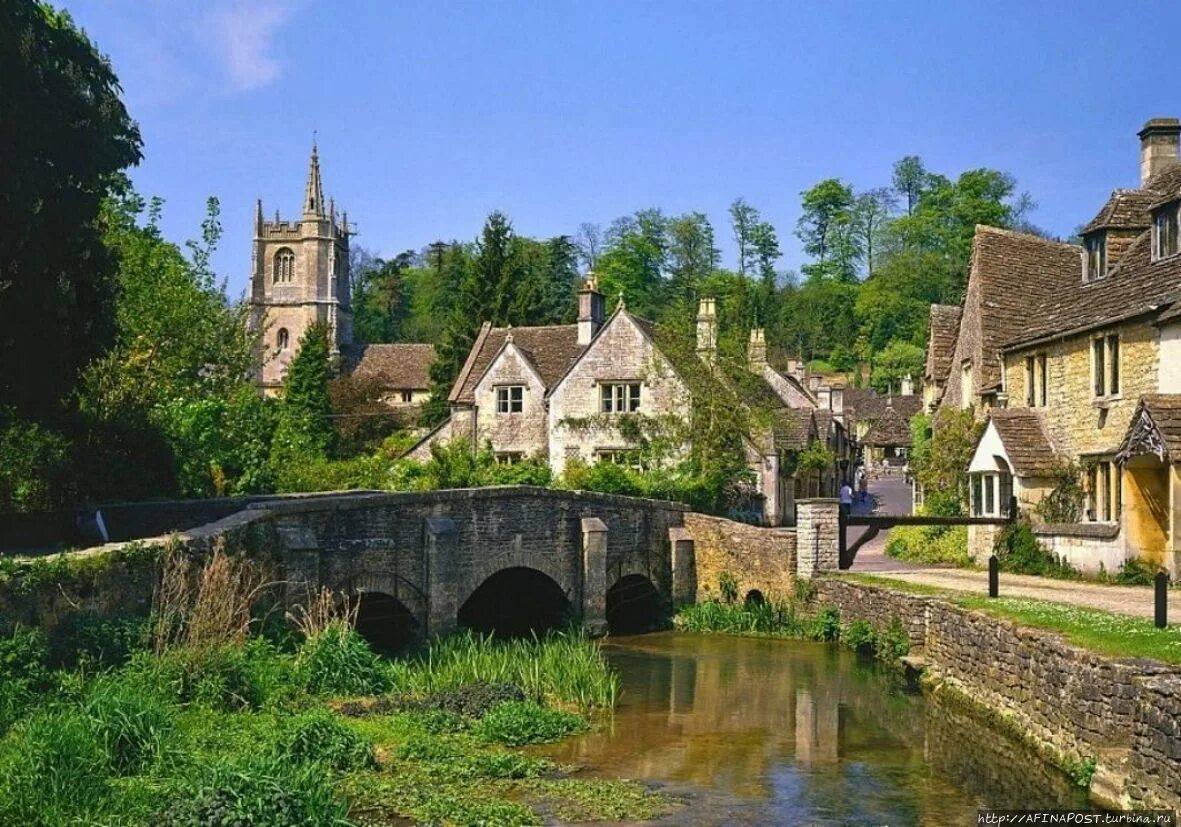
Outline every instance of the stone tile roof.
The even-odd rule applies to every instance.
[[[1049,477],[1057,468],[1057,459],[1037,411],[1029,408],[998,408],[989,410],[989,419],[995,428],[1007,453],[1014,475],[1022,477]]]
[[[1148,228],[1152,221],[1148,210],[1157,196],[1149,191],[1130,189],[1116,189],[1107,202],[1093,219],[1084,228],[1082,233],[1086,234],[1101,229],[1139,229]]]
[[[1162,460],[1168,459],[1174,462],[1181,460],[1181,394],[1147,394],[1141,397],[1136,413],[1133,416],[1126,435],[1118,453],[1120,460],[1140,454],[1155,453],[1159,456],[1163,449]]]
[[[892,406],[895,412],[908,421],[922,409],[922,397],[916,394],[882,397],[873,390],[865,388],[845,388],[843,398],[843,406],[846,417],[850,422],[873,422],[883,415],[888,405]]]
[[[962,312],[962,308],[957,305],[946,305],[934,304],[930,307],[928,344],[924,372],[924,378],[929,382],[941,382],[947,379],[955,351]]]
[[[1062,298],[1063,292],[1082,285],[1083,248],[1017,232],[978,225],[974,238],[970,275],[980,292],[979,329],[981,363],[976,385],[978,390],[994,388],[1001,384],[1000,352],[1003,347],[1027,337],[1032,326],[1057,328],[1069,323],[1071,310],[1053,305]]]
[[[511,328],[513,344],[519,348],[537,371],[547,391],[563,376],[586,347],[577,342],[577,324]],[[449,395],[449,402],[460,404],[472,404],[474,400],[474,389],[504,345],[510,328],[492,327],[485,323]]]
[[[431,344],[399,343],[395,344],[375,344],[361,346],[356,358],[356,364],[352,371],[353,376],[378,379],[385,388],[423,390],[430,386],[429,368],[437,358],[435,347]]]
[[[863,444],[874,447],[908,447],[912,445],[912,438],[908,418],[895,409],[894,404],[887,404],[882,412],[875,420],[863,439]]]
[[[998,296],[1002,293],[1024,295],[1023,307],[1012,309],[1016,319],[1005,326],[1001,340],[1003,347],[1014,347],[1050,336],[1097,326],[1138,315],[1163,312],[1163,318],[1175,318],[1181,314],[1176,304],[1181,301],[1181,255],[1154,262],[1151,257],[1151,232],[1145,229],[1128,248],[1104,279],[1084,284],[1081,278],[1081,263],[1072,267],[1065,260],[1057,270],[1044,270],[1044,276],[1053,289],[1030,291],[1031,274],[1013,271],[1008,274],[1008,289],[994,291]],[[1155,176],[1140,193],[1153,195],[1158,204],[1181,198],[1181,165],[1173,165]]]
[[[791,451],[797,451],[805,449],[808,445],[811,437],[819,431],[813,415],[813,411],[806,408],[794,408],[784,407],[775,411],[773,430],[775,438],[776,447]]]

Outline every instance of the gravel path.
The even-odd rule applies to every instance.
[[[1150,618],[1154,617],[1153,588],[1148,586],[1121,586],[1084,583],[1001,572],[998,591],[1002,597],[1019,597],[1045,600],[1139,617]],[[968,593],[988,594],[988,573],[982,570],[946,569],[923,568],[919,569],[874,572],[893,579]],[[1169,600],[1176,611],[1181,611],[1180,598],[1176,591],[1170,590]]]

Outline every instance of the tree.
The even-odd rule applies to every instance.
[[[669,272],[670,276],[669,288],[674,302],[680,305],[679,314],[691,313],[702,284],[718,265],[720,254],[714,243],[714,229],[704,213],[692,212],[670,219],[668,225]]]
[[[331,377],[330,348],[327,325],[318,322],[310,326],[301,338],[298,349],[284,381],[282,401],[274,443],[277,450],[272,452],[272,459],[278,458],[281,462],[299,461],[301,457],[326,457],[335,445],[335,433],[332,423],[332,405],[329,387]],[[283,470],[280,466],[276,471],[281,474]]]
[[[753,237],[754,229],[759,222],[760,217],[758,210],[747,204],[743,198],[737,198],[731,205],[729,210],[734,238],[738,246],[738,271],[740,275],[746,275],[753,249]]]
[[[367,344],[397,342],[403,340],[403,328],[410,314],[411,300],[406,276],[414,253],[407,251],[388,261],[375,259],[358,271],[354,271],[353,306],[355,335],[360,341]]]
[[[667,220],[659,209],[647,209],[617,219],[607,232],[604,249],[596,266],[600,287],[611,302],[621,294],[625,297],[628,307],[642,316],[653,318],[663,309],[664,291],[664,277],[667,269],[669,242]]]
[[[855,278],[857,264],[862,252],[854,235],[852,209],[854,200],[852,188],[835,178],[822,181],[802,194],[802,212],[797,224],[797,235],[804,244],[804,251],[817,259],[816,264],[805,266],[805,271],[811,278],[827,278],[850,282]]]
[[[875,270],[875,249],[877,249],[886,225],[892,212],[896,205],[894,194],[887,188],[877,188],[857,195],[852,206],[851,213],[852,225],[851,230],[858,246],[864,252],[865,274],[870,276]]]
[[[920,157],[911,155],[904,157],[894,164],[892,181],[894,190],[905,199],[907,215],[913,215],[921,193],[926,185],[927,173]]]
[[[933,419],[930,443],[921,462],[912,463],[912,470],[925,492],[925,508],[928,514],[951,516],[962,515],[968,498],[968,483],[967,470],[983,425],[975,421],[972,411],[953,409],[943,406]]]
[[[911,343],[902,341],[893,341],[875,355],[871,378],[871,386],[880,393],[887,393],[900,386],[901,381],[908,376],[913,380],[922,375],[925,354],[923,349]]]
[[[0,77],[4,77],[0,122],[0,146],[4,147],[4,184],[0,189],[0,211],[5,226],[0,235],[0,398],[22,416],[44,421],[54,418],[82,367],[109,346],[115,335],[114,312],[116,259],[103,245],[100,207],[109,190],[126,187],[119,172],[141,160],[141,136],[120,99],[120,85],[108,62],[65,12],[31,0],[11,0],[0,7]]]
[[[588,269],[594,270],[602,245],[602,232],[599,225],[591,222],[583,222],[579,226],[575,239],[579,252],[580,259],[584,262]]]
[[[754,250],[754,257],[759,273],[759,284],[756,303],[756,318],[764,327],[769,326],[776,316],[775,302],[777,286],[777,275],[774,265],[781,255],[777,236],[774,228],[769,222],[760,222],[752,229],[752,243]]]

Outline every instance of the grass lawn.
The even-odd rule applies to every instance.
[[[1149,658],[1172,664],[1181,664],[1181,625],[1157,630],[1151,620],[1049,601],[1020,598],[989,598],[984,596],[955,591],[884,577],[860,574],[841,578],[868,585],[884,587],[917,595],[935,597],[965,608],[982,611],[1021,625],[1060,633],[1070,644],[1110,656]]]

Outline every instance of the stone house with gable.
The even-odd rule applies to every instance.
[[[1181,409],[1181,170],[1178,160],[1181,125],[1176,119],[1153,119],[1141,131],[1141,183],[1138,189],[1117,189],[1083,230],[1081,247],[982,226],[977,230],[962,318],[942,404],[973,408],[986,424],[969,468],[972,514],[1005,514],[1011,491],[1027,514],[1051,490],[1064,462],[1081,466],[1085,496],[1081,523],[1036,527],[1044,544],[1080,568],[1115,570],[1126,558],[1139,557],[1178,573],[1181,556],[1181,483],[1175,441],[1175,412]],[[989,552],[988,532],[976,530],[972,549],[978,556]]]
[[[435,345],[414,343],[360,345],[356,349],[349,366],[352,377],[375,380],[382,390],[382,401],[391,408],[410,411],[420,409],[430,396],[430,369],[437,357]]]
[[[488,444],[499,462],[514,462],[529,457],[545,458],[555,476],[563,473],[571,461],[633,464],[637,456],[633,430],[636,422],[684,422],[692,409],[695,384],[704,372],[739,398],[772,410],[771,421],[743,442],[763,503],[762,521],[776,526],[793,520],[795,497],[835,492],[835,470],[796,480],[791,457],[823,437],[813,416],[815,401],[794,378],[781,376],[766,365],[764,333],[753,330],[750,369],[739,376],[712,369],[717,359],[716,311],[713,299],[703,299],[697,321],[696,356],[681,356],[661,345],[659,333],[650,322],[631,313],[622,301],[610,318],[604,318],[605,302],[591,275],[578,293],[579,311],[576,324],[498,329],[485,323],[449,394],[451,416],[407,453],[409,458],[426,459],[433,441],[464,440],[475,448]],[[848,445],[839,424],[829,419],[823,425],[838,436],[837,445]]]

